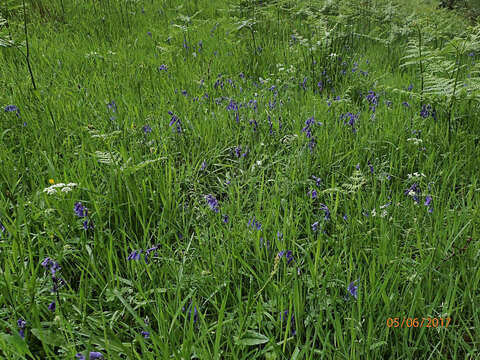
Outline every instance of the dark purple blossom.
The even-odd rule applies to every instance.
[[[92,360],[103,359],[103,355],[99,352],[90,352],[89,355],[89,360]],[[75,355],[77,359],[82,360],[86,360],[86,357],[82,353],[78,353]]]
[[[20,112],[17,106],[13,105],[7,105],[6,107],[5,105],[4,111],[7,112],[15,112],[16,116],[19,117],[20,117]]]
[[[249,220],[247,226],[252,227],[252,228],[257,230],[260,231],[262,230],[262,224],[258,221],[256,220],[255,215],[253,218]]]
[[[48,306],[48,310],[51,310],[49,311],[54,312],[56,308],[56,304],[55,301],[52,301]]]
[[[413,183],[409,188],[404,191],[404,194],[412,197],[415,202],[418,203],[419,201],[419,195],[421,194],[421,190],[417,183]]]
[[[111,102],[107,104],[107,107],[113,111],[111,112],[116,112],[117,110],[117,106],[114,100],[111,101]]]
[[[171,115],[171,119],[169,125],[171,128],[174,124],[176,127],[177,133],[181,133],[182,132],[181,123],[180,119],[171,111],[168,111],[168,114]]]
[[[317,222],[319,221],[315,222],[311,225],[312,231],[316,232],[317,231],[318,231],[319,226],[319,222]]]
[[[17,320],[17,324],[19,328],[19,334],[22,338],[23,340],[25,337],[25,328],[27,324],[22,318],[20,318]]]
[[[201,166],[201,171],[204,171],[206,169],[207,165],[206,161],[204,159]]]
[[[408,102],[402,102],[402,105],[406,107],[409,107],[410,106]]]
[[[330,218],[330,212],[328,207],[324,204],[320,204],[320,209],[324,211],[324,215],[326,216],[324,218],[327,222]]]
[[[74,210],[75,214],[79,217],[86,217],[88,214],[88,209],[84,207],[82,203],[80,202],[78,202],[74,204]]]
[[[369,91],[366,97],[367,100],[370,105],[370,109],[374,114],[377,104],[378,106],[378,95],[373,91]]]
[[[127,260],[133,260],[138,261],[143,250],[141,248],[140,250],[136,250],[132,251],[128,257],[127,256]]]
[[[322,182],[321,178],[317,177],[313,175],[312,176],[312,177],[315,181],[316,182],[316,186],[320,186],[321,182]]]
[[[293,258],[293,254],[291,250],[286,251],[284,250],[285,251],[280,251],[277,256],[280,258],[284,256],[285,256],[286,262],[287,260],[287,265],[294,260]]]
[[[167,71],[168,69],[167,65],[163,64],[159,66],[158,69],[160,71]]]
[[[423,104],[420,112],[420,116],[424,119],[428,118],[431,114],[432,108],[430,104]]]
[[[226,225],[229,221],[229,216],[225,214],[224,216],[223,214],[222,220]]]
[[[351,127],[353,132],[355,133],[356,131],[355,124],[358,119],[360,114],[359,113],[355,114],[349,112],[345,114],[341,114],[340,119],[341,120],[343,120],[344,125],[352,126]]]
[[[147,339],[150,338],[150,332],[146,331],[142,331],[141,334],[143,337]]]
[[[219,212],[218,203],[218,202],[214,195],[208,194],[210,195],[205,195],[205,199],[207,202],[207,203],[211,210],[217,213]]]
[[[312,190],[310,190],[308,194],[310,195],[312,199],[318,198],[317,197],[318,195],[316,190],[314,189]]]
[[[152,128],[148,125],[144,125],[142,129],[145,134],[147,134],[152,132]]]
[[[357,299],[358,293],[358,286],[354,284],[359,280],[354,280],[356,281],[351,282],[348,287],[348,291],[352,297],[353,296],[356,300]]]

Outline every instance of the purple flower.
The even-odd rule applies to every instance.
[[[160,71],[167,71],[168,69],[167,65],[163,64],[159,66],[158,69]]]
[[[217,213],[219,212],[218,203],[218,202],[214,195],[208,194],[210,195],[205,195],[205,199],[207,202],[207,203],[211,210]]]
[[[254,229],[259,230],[257,231],[262,231],[262,224],[255,219],[255,215],[253,218],[249,220],[247,226],[252,227]]]
[[[370,171],[373,175],[374,171],[374,168],[372,164],[371,165],[370,161],[368,161],[368,165],[370,169]]]
[[[141,250],[136,250],[132,251],[128,257],[127,256],[127,260],[133,260],[138,261],[140,258],[140,254],[141,254],[143,250],[139,249]]]
[[[412,196],[413,200],[418,203],[419,202],[419,198],[417,197],[421,194],[421,190],[419,186],[415,183],[409,187],[409,188],[404,191],[404,194],[408,196]]]
[[[282,234],[279,230],[277,233],[277,237],[279,241],[283,241],[283,232]]]
[[[142,331],[141,334],[145,338],[147,339],[150,338],[150,332],[146,331]]]
[[[358,162],[355,167],[356,167],[356,170],[360,170],[360,165]]]
[[[226,225],[229,221],[229,216],[227,215],[223,215],[222,220]]]
[[[409,107],[410,106],[408,102],[402,102],[402,105],[406,107]]]
[[[351,282],[348,287],[348,291],[352,297],[353,296],[356,300],[357,299],[358,291],[358,286],[354,284],[359,280],[354,280],[356,281]]]
[[[182,132],[181,123],[180,119],[171,111],[168,111],[168,114],[171,115],[171,119],[169,125],[171,128],[174,124],[176,127],[177,133],[181,133]]]
[[[324,219],[327,221],[330,219],[330,212],[328,207],[324,204],[320,204],[320,209],[324,211],[325,217]]]
[[[287,260],[287,265],[294,260],[293,259],[293,255],[291,250],[286,251],[284,250],[285,251],[280,251],[277,256],[280,258],[284,256],[285,256],[286,262]]]
[[[182,95],[187,96],[187,91],[185,90],[181,90]]]
[[[313,175],[312,176],[312,177],[315,181],[316,182],[316,186],[320,186],[321,182],[322,182],[321,178],[317,177]]]
[[[309,193],[309,194],[312,198],[313,199],[317,198],[317,192],[314,188],[314,190],[310,190]]]
[[[113,111],[111,112],[116,112],[117,110],[117,106],[114,100],[111,101],[111,102],[107,104],[107,107]]]
[[[144,125],[142,129],[145,134],[147,134],[152,132],[152,128],[148,125]]]
[[[79,217],[86,217],[88,214],[88,209],[83,206],[81,202],[76,202],[74,206],[74,210],[75,214]]]
[[[430,116],[432,109],[432,108],[430,104],[422,105],[422,108],[420,112],[420,116],[424,119],[428,118]]]
[[[430,196],[426,196],[425,202],[424,205],[428,206],[430,205],[432,201],[432,197]]]
[[[20,113],[18,107],[14,105],[7,105],[6,107],[5,105],[4,111],[7,112],[15,112],[17,117],[20,117]]]
[[[94,229],[94,226],[91,220],[84,220],[82,223],[84,230]]]
[[[90,352],[89,355],[89,360],[103,359],[103,355],[99,352]],[[86,356],[81,353],[78,353],[75,355],[77,359],[82,360],[86,360]]]
[[[355,124],[358,119],[360,114],[354,114],[349,112],[345,114],[343,114],[340,116],[340,120],[343,120],[344,125],[346,125],[351,126],[352,130],[355,134],[356,131],[355,126]]]
[[[196,323],[198,319],[198,312],[196,306],[194,306],[193,322]],[[188,312],[187,319],[190,319],[191,314],[192,310],[192,303],[190,303],[190,305],[188,307]],[[182,310],[185,311],[185,307],[183,307]]]
[[[19,334],[22,338],[23,340],[25,337],[25,328],[27,323],[21,318],[20,317],[17,321],[17,324],[19,328]]]
[[[152,37],[152,34],[149,30],[147,33],[148,36]]]
[[[201,171],[204,171],[206,168],[207,164],[205,160],[202,162],[201,169]]]
[[[312,227],[312,231],[316,232],[317,231],[319,226],[319,222],[317,221],[318,222],[314,222],[311,227]]]
[[[56,304],[55,301],[52,301],[48,306],[48,310],[51,310],[49,311],[54,312],[56,308]]]
[[[411,91],[413,88],[413,84],[410,84],[407,89],[407,91]]]
[[[369,91],[367,95],[366,94],[366,98],[370,105],[370,110],[373,112],[375,112],[376,107],[378,103],[378,95],[373,91]]]
[[[348,217],[346,213],[343,217],[344,221],[348,221]]]

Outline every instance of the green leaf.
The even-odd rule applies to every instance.
[[[243,338],[239,339],[238,340],[238,336],[235,340],[235,343],[238,345],[252,346],[267,343],[270,339],[264,335],[261,334],[253,331],[247,331]]]
[[[65,344],[65,340],[63,336],[57,331],[57,332],[50,330],[39,328],[31,328],[31,333],[37,337],[43,343],[50,345],[59,346],[63,344]]]

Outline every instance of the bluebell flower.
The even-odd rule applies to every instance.
[[[152,128],[148,125],[144,125],[142,129],[145,134],[147,134],[152,132]]]
[[[348,217],[346,213],[343,217],[343,220],[347,222],[348,221]]]
[[[149,30],[147,33],[148,36],[152,37],[152,34]]]
[[[147,339],[150,338],[150,332],[146,331],[142,331],[141,334],[143,337]]]
[[[54,312],[56,308],[56,304],[55,301],[52,301],[48,306],[48,310],[51,310],[49,311]]]
[[[323,91],[323,82],[321,81],[319,81],[317,85],[319,89],[320,92]]]
[[[315,222],[310,226],[312,227],[312,231],[316,232],[318,230],[319,226],[319,222],[317,222],[319,221]]]
[[[79,217],[86,217],[88,214],[88,209],[84,207],[82,203],[80,202],[78,202],[74,204],[74,210],[75,214]]]
[[[309,194],[313,200],[314,199],[317,198],[317,194],[318,195],[316,190],[314,189],[312,190],[311,191],[310,189]]]
[[[227,215],[223,215],[222,220],[226,225],[229,221],[229,216]]]
[[[127,260],[133,260],[138,261],[140,259],[140,255],[143,250],[140,249],[139,251],[137,250],[132,251],[130,254],[127,258]]]
[[[277,237],[279,241],[283,241],[283,233],[279,231],[277,233]]]
[[[411,91],[413,88],[413,84],[410,84],[407,89],[407,91]]]
[[[26,321],[21,318],[20,317],[17,321],[17,324],[19,328],[19,334],[22,338],[23,340],[25,337],[25,328],[27,324]]]
[[[422,108],[420,112],[420,116],[425,119],[429,117],[431,113],[432,108],[430,104],[426,104],[422,105]]]
[[[357,299],[358,293],[358,286],[354,284],[359,281],[358,280],[354,280],[356,281],[351,282],[348,287],[348,291],[352,297],[353,296],[356,300]]]
[[[182,132],[181,123],[180,119],[171,111],[168,111],[168,113],[171,117],[171,119],[169,125],[171,128],[174,124],[176,127],[176,129],[178,133],[180,133]]]
[[[360,170],[360,165],[358,162],[355,167],[357,169],[355,170]]]
[[[257,230],[260,231],[262,230],[262,224],[258,221],[256,220],[255,215],[253,218],[249,220],[247,226],[252,227],[252,228]]]
[[[370,105],[370,110],[373,112],[375,112],[376,107],[378,103],[378,95],[373,91],[369,91],[367,95],[366,94],[366,98]]]
[[[218,202],[214,195],[208,194],[210,195],[205,195],[205,199],[207,202],[207,203],[211,210],[217,213],[219,212],[218,203]]]
[[[92,360],[103,359],[103,355],[99,352],[90,352],[89,355],[89,360]],[[76,356],[77,359],[82,360],[86,360],[86,356],[81,353],[77,353]]]
[[[322,181],[322,179],[313,175],[312,176],[312,177],[315,181],[316,182],[316,186],[320,186]]]
[[[206,168],[207,164],[205,160],[203,160],[201,167],[201,171],[204,171]]]
[[[373,174],[374,172],[374,168],[372,164],[371,164],[369,160],[367,161],[369,162],[367,162],[371,173]]]
[[[187,96],[187,91],[185,90],[181,90],[182,95]]]
[[[287,265],[294,260],[293,258],[293,254],[291,250],[286,251],[284,250],[282,251],[280,251],[277,256],[280,258],[284,256],[285,256],[286,262],[287,260]]]
[[[325,220],[328,221],[330,218],[330,212],[328,207],[324,204],[320,204],[320,209],[324,211],[325,216]]]
[[[159,66],[158,69],[160,71],[167,71],[168,69],[167,65],[165,64],[163,64]]]
[[[4,111],[7,112],[15,112],[17,117],[20,117],[20,112],[17,106],[13,105],[7,105],[6,107],[5,105]]]
[[[107,104],[107,107],[113,111],[111,112],[116,112],[117,110],[117,106],[114,100],[111,101],[111,102]]]
[[[198,312],[196,306],[194,306],[193,322],[196,323],[198,319]],[[187,319],[189,320],[191,316],[192,310],[192,303],[190,303],[189,307],[188,305],[188,310]],[[182,311],[185,311],[185,307],[184,308],[183,306]]]
[[[406,107],[409,107],[410,106],[408,102],[402,102],[402,105]]]

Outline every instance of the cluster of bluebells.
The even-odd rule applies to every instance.
[[[104,359],[102,358],[104,358],[101,352],[90,352],[89,355],[88,360]],[[83,360],[87,360],[86,356],[85,355],[81,353],[78,353],[75,355],[76,359]]]
[[[239,108],[236,102],[232,99],[231,99],[229,104],[227,106],[226,110],[229,111],[234,111],[235,113],[236,122],[238,123],[239,121]]]
[[[148,258],[150,254],[151,253],[158,250],[158,249],[160,245],[156,245],[144,251],[143,249],[137,250],[132,251],[127,258],[127,260],[132,260],[136,261],[140,260],[140,258],[143,251],[144,253],[144,259],[147,264],[149,262]],[[156,254],[157,253],[153,254],[156,255]]]
[[[168,113],[171,117],[171,119],[169,125],[171,127],[175,125],[175,126],[177,133],[181,133],[182,131],[181,122],[179,118],[171,111],[168,111]]]
[[[341,122],[343,119],[343,124],[346,125],[351,126],[352,130],[353,133],[357,133],[356,132],[355,124],[358,119],[360,114],[359,113],[355,114],[348,112],[349,113],[341,114],[340,119]]]
[[[7,112],[15,112],[16,116],[20,118],[20,112],[17,106],[13,105],[7,105],[6,107],[5,105],[4,111]]]
[[[214,195],[209,194],[204,196],[207,203],[211,210],[218,214],[219,211],[219,206],[218,201],[215,197]]]
[[[280,258],[285,257],[287,264],[287,265],[291,263],[294,260],[292,251],[290,250],[287,251],[285,250],[281,251],[277,255],[279,259]]]
[[[324,213],[324,221],[329,221],[331,216],[330,211],[327,205],[321,203],[320,206],[320,211],[321,209]],[[316,232],[319,230],[320,226],[320,221],[316,221],[311,225],[312,229],[312,231]]]
[[[350,295],[356,299],[357,299],[358,293],[358,285],[356,285],[354,284],[358,282],[358,280],[355,280],[348,285],[348,289],[347,289]]]
[[[241,146],[236,146],[234,149],[234,155],[238,158],[244,157],[248,154],[248,150],[245,150],[243,153]]]
[[[93,221],[89,218],[88,213],[88,209],[80,202],[78,202],[74,204],[74,212],[77,217],[81,218],[85,218],[85,219],[82,224],[85,231],[86,230],[92,229],[94,228]]]
[[[430,115],[435,120],[437,119],[436,114],[436,110],[432,108],[433,107],[429,104],[423,104],[420,112],[420,116],[424,119],[427,119]]]
[[[419,197],[421,194],[421,190],[417,183],[413,183],[409,188],[404,191],[404,195],[409,196],[411,196],[416,203],[419,203]]]
[[[197,322],[198,318],[198,314],[197,307],[195,306],[193,306],[193,320],[194,324]],[[190,320],[192,312],[192,303],[190,303],[189,307],[188,305],[188,310],[187,319]],[[185,311],[185,307],[182,307],[182,311]]]
[[[20,317],[17,321],[17,323],[19,330],[19,334],[22,338],[23,340],[25,337],[25,330],[27,323],[26,321],[21,318]]]
[[[52,293],[57,293],[59,288],[61,288],[64,284],[65,286],[65,280],[61,278],[57,277],[57,273],[61,268],[58,263],[54,260],[48,257],[41,262],[41,264],[45,269],[49,269],[51,274],[52,283],[53,283]],[[56,308],[56,304],[54,300],[48,305],[48,309],[53,312],[54,312]]]
[[[372,90],[367,93],[366,98],[369,104],[369,109],[373,112],[371,113],[375,113],[376,107],[378,104],[378,95]]]
[[[424,205],[428,207],[428,212],[431,213],[433,212],[432,196],[428,195],[429,196],[426,196]]]
[[[312,127],[316,124],[313,116],[311,118],[307,119],[305,123],[305,127],[302,130],[306,135],[309,140],[309,144],[308,145],[311,152],[313,152],[313,150],[316,144],[312,132]],[[322,123],[318,121],[317,125],[322,125]]]
[[[144,134],[146,135],[147,134],[152,132],[152,128],[147,124],[148,125],[144,125],[142,129]]]
[[[253,218],[249,220],[247,225],[248,227],[252,227],[252,229],[260,231],[262,230],[262,224],[258,221],[256,220],[255,215]]]

